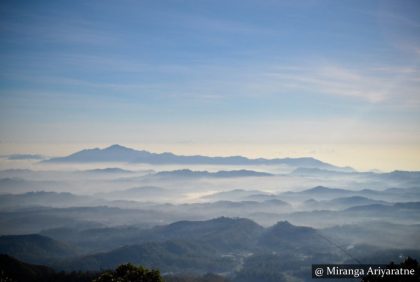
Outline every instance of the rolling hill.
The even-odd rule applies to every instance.
[[[75,247],[52,239],[51,238],[35,234],[31,234],[29,235],[16,235],[0,236],[0,254],[6,254],[27,262],[34,263],[47,263],[57,259],[61,259],[67,257],[72,257],[78,254]]]

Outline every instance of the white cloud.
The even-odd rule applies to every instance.
[[[325,64],[323,65],[314,65],[302,66],[293,70],[287,69],[275,69],[266,73],[268,80],[270,80],[278,86],[279,90],[293,89],[308,92],[316,92],[330,95],[351,97],[372,103],[383,103],[390,102],[402,104],[408,103],[420,105],[420,87],[419,82],[420,72],[418,68],[407,66],[380,66],[360,68],[356,69],[333,64]]]

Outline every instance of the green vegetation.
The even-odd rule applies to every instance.
[[[131,264],[122,264],[113,271],[99,272],[57,272],[47,266],[34,265],[21,262],[7,255],[0,255],[0,281],[3,282],[65,282],[112,282],[162,282],[164,281],[158,270],[150,270],[141,266],[135,266]]]
[[[165,282],[229,282],[230,280],[222,276],[210,273],[201,276],[189,274],[185,274],[171,275],[165,276],[164,279]]]
[[[120,265],[114,271],[94,272],[84,272],[80,271],[66,272],[57,272],[46,266],[36,265],[25,263],[7,255],[0,255],[0,282],[89,282],[175,282],[226,282],[230,281],[221,276],[210,273],[204,275],[184,274],[174,274],[163,277],[158,270],[151,270],[142,266],[136,266],[130,263]]]
[[[29,282],[27,281],[35,282],[90,282],[99,275],[95,272],[67,272],[69,273],[61,272],[57,272],[50,268],[45,266],[29,264],[19,261],[14,258],[7,255],[0,255],[0,282]]]
[[[159,270],[150,270],[145,268],[141,266],[135,266],[129,263],[121,265],[113,271],[109,271],[102,274],[97,278],[92,281],[95,282],[163,282],[163,279],[160,274]]]

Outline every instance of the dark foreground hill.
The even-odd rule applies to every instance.
[[[38,235],[24,235],[4,236],[0,237],[0,253],[4,253],[32,263],[45,263],[58,269],[67,270],[97,270],[113,268],[123,263],[130,262],[143,265],[150,268],[158,268],[165,272],[194,272],[203,274],[209,271],[214,272],[230,272],[241,265],[243,260],[251,254],[279,252],[286,253],[296,252],[306,256],[314,256],[320,253],[335,254],[334,246],[328,245],[317,230],[312,228],[295,226],[287,222],[281,222],[269,228],[264,228],[251,220],[242,218],[230,218],[222,217],[204,221],[181,221],[148,229],[134,228],[102,228],[77,232],[68,230],[64,233],[58,232],[43,233],[54,238]],[[99,241],[102,251],[86,250],[91,245],[97,245]],[[83,250],[84,254],[75,252],[78,248]]]
[[[287,222],[281,222],[269,228],[265,228],[248,219],[223,217],[205,221],[182,221],[149,229],[130,229],[125,241],[122,234],[116,238],[125,244],[113,249],[58,261],[53,266],[57,269],[62,269],[67,271],[78,270],[96,270],[114,268],[120,264],[128,262],[144,265],[149,268],[156,268],[165,273],[181,273],[185,272],[203,274],[207,272],[224,273],[231,273],[240,268],[246,258],[255,254],[268,254],[279,253],[288,255],[297,254],[308,258],[312,258],[321,255],[336,259],[337,253],[336,247],[329,244],[317,230],[312,228],[295,226]],[[109,233],[110,244],[114,241],[116,234],[113,229],[105,229],[91,233],[95,241],[100,240],[105,244]],[[85,240],[82,245],[89,245]],[[83,232],[85,236],[90,233]]]
[[[74,246],[43,236],[35,234],[31,234],[29,235],[20,235],[0,236],[0,254],[8,254],[28,262],[41,263],[50,263],[57,259],[69,257],[73,257],[79,254]]]
[[[120,265],[113,270],[105,270],[98,272],[58,272],[46,266],[25,263],[6,255],[0,255],[0,281],[5,282],[25,282],[29,281],[36,282],[110,282],[108,281],[131,282],[182,282],[261,282],[304,281],[311,281],[310,268],[310,263],[314,262],[309,260],[304,262],[296,260],[296,255],[287,256],[283,255],[266,254],[264,255],[256,255],[246,260],[241,270],[237,272],[234,276],[228,277],[210,273],[203,275],[185,274],[169,274],[161,275],[159,270],[149,269],[143,267],[130,264],[124,264]],[[375,276],[361,277],[362,281],[419,281],[420,267],[416,259],[409,257],[396,264],[393,262],[387,265],[387,268],[394,269],[404,268],[416,270],[414,276],[406,277],[393,277],[392,279]],[[321,256],[317,259],[324,259]]]
[[[0,237],[0,252],[17,258],[22,261],[47,265],[57,271],[101,271],[105,269],[113,269],[128,262],[151,269],[158,269],[166,276],[170,274],[180,275],[191,274],[195,277],[202,277],[209,272],[223,275],[234,281],[274,281],[269,277],[275,277],[277,281],[286,281],[290,278],[307,281],[310,276],[310,264],[326,262],[343,263],[355,263],[354,258],[365,263],[387,262],[408,256],[419,259],[420,253],[418,249],[389,248],[363,244],[364,242],[352,241],[341,233],[341,229],[319,230],[309,227],[294,225],[286,221],[281,221],[271,227],[265,228],[249,219],[220,217],[215,219],[200,221],[179,221],[174,223],[149,228],[142,226],[123,226],[75,230],[70,228],[53,230],[41,233],[48,236],[32,235],[13,235]],[[418,209],[416,202],[398,205],[405,210]],[[360,207],[360,209],[371,209],[371,207]],[[78,248],[84,253],[76,253]],[[373,213],[378,210],[374,206]],[[371,232],[365,228],[365,232]],[[414,227],[409,229],[415,231]]]
[[[0,255],[0,281],[9,282],[90,282],[97,277],[98,277],[99,273],[93,272],[74,272],[70,273],[58,272],[49,267],[41,265],[35,265],[22,262],[10,256],[6,255]]]
[[[165,275],[164,280],[158,270],[148,269],[141,266],[137,266],[130,264],[124,264],[113,270],[107,270],[99,272],[57,272],[47,266],[28,264],[6,255],[0,255],[0,281],[5,282],[107,282],[111,281],[124,282],[130,281],[131,282],[200,282],[226,282],[231,281],[221,276],[210,273],[201,276],[189,274],[173,274]]]

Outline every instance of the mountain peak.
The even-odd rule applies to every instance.
[[[191,164],[233,165],[248,165],[252,164],[259,165],[286,165],[294,167],[320,168],[334,170],[339,170],[343,168],[328,164],[310,157],[302,158],[289,158],[263,159],[265,158],[252,159],[240,156],[236,156],[214,157],[198,155],[191,156],[177,155],[169,152],[161,153],[154,153],[143,150],[138,150],[122,146],[117,143],[103,149],[87,149],[76,152],[68,156],[49,159],[43,162],[57,162],[80,163],[105,162],[122,162],[137,163],[160,164],[182,164],[186,165]],[[245,170],[237,173],[245,173]]]
[[[318,186],[302,191],[305,192],[314,192],[319,193],[328,192],[347,192],[347,190],[336,188],[331,188],[323,186]]]
[[[298,226],[294,225],[287,221],[280,221],[268,229],[268,233],[271,233],[271,235],[279,236],[287,238],[292,238],[298,236],[306,236],[315,232],[315,229],[314,229],[310,227],[302,226]]]
[[[292,225],[289,221],[285,220],[286,221],[280,221],[276,223],[273,227],[278,228],[293,228],[297,226]]]
[[[108,147],[103,149],[104,150],[134,150],[127,147],[122,146],[118,144],[114,144]]]

